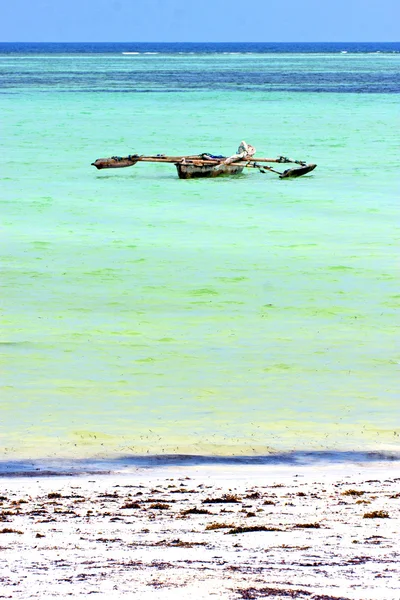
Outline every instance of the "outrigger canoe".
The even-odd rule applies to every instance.
[[[204,153],[196,155],[176,156],[168,156],[160,154],[151,156],[133,154],[123,157],[117,156],[97,159],[91,164],[98,169],[121,168],[132,166],[139,162],[170,163],[175,164],[180,179],[211,177],[227,175],[236,175],[242,173],[245,167],[258,169],[261,173],[272,172],[278,175],[281,179],[302,176],[316,169],[317,164],[292,159],[282,156],[275,158],[254,158],[255,149],[243,141],[239,146],[237,153],[229,157]],[[265,163],[290,163],[299,165],[280,172]]]

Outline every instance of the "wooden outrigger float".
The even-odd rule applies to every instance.
[[[116,156],[97,159],[91,164],[98,169],[133,167],[137,162],[170,163],[175,164],[179,178],[183,179],[209,177],[215,177],[225,175],[234,175],[242,173],[244,168],[257,168],[261,173],[272,172],[278,175],[280,179],[298,177],[310,172],[316,168],[316,164],[292,159],[282,156],[275,158],[253,158],[256,149],[242,141],[237,153],[231,157],[217,156],[205,153],[197,155],[177,156],[156,155],[152,156],[133,154],[123,157]],[[267,165],[266,163],[289,163],[299,165],[281,172]]]

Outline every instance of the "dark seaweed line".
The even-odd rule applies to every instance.
[[[100,474],[107,475],[126,469],[137,468],[145,468],[150,469],[160,467],[176,466],[223,465],[229,466],[260,465],[271,466],[276,465],[299,466],[331,464],[354,464],[380,462],[395,462],[400,461],[400,452],[356,451],[296,451],[292,452],[273,453],[261,456],[226,456],[198,455],[127,455],[114,458],[94,459],[52,460],[48,459],[26,460],[0,460],[0,477],[32,477],[39,476],[44,477]]]

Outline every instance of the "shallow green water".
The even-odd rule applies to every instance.
[[[40,87],[26,89],[22,86],[0,97],[4,145],[1,178],[2,249],[2,365],[0,451],[6,457],[109,455],[115,453],[165,453],[255,454],[271,450],[396,448],[400,438],[398,388],[399,354],[396,335],[399,298],[397,265],[399,236],[398,207],[398,97],[394,94],[289,93],[256,91],[202,90],[171,93],[76,92]],[[97,171],[89,164],[100,156],[134,153],[233,153],[242,138],[256,146],[260,156],[288,155],[318,163],[317,171],[299,180],[279,180],[275,175],[250,172],[236,178],[180,181],[173,165],[140,164],[128,169]],[[107,68],[102,57],[90,57],[97,68]]]

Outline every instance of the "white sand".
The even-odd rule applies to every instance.
[[[345,599],[358,600],[400,600],[400,471],[398,463],[301,467],[242,466],[230,467],[172,467],[160,469],[139,469],[129,474],[106,476],[47,478],[5,478],[0,480],[0,590],[0,598],[74,598],[94,594],[96,598],[136,597],[140,598],[185,599],[295,598],[313,600]],[[207,531],[206,526],[214,523],[245,527],[262,526],[279,531],[258,531],[229,534],[230,527]],[[239,502],[205,503],[206,498],[223,498],[224,494],[237,495]],[[363,518],[364,513],[386,510],[390,518]],[[207,510],[212,514],[182,514],[192,508]],[[355,490],[360,495],[343,495],[347,490]],[[137,508],[122,508],[128,503],[138,503]],[[6,533],[7,528],[23,533]],[[61,493],[62,498],[48,496]]]

